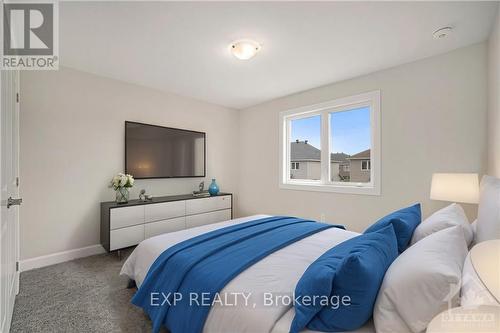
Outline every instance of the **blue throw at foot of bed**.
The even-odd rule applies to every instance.
[[[155,260],[140,288],[132,299],[132,303],[144,309],[153,322],[153,332],[158,332],[163,324],[173,333],[189,332],[193,333],[202,332],[210,307],[213,299],[230,281],[247,268],[272,253],[294,242],[331,227],[345,228],[343,226],[318,223],[313,221],[290,217],[270,217],[223,228],[203,234],[177,244],[167,249]],[[208,302],[190,304],[190,297],[192,295],[208,295]]]

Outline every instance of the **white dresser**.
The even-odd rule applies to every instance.
[[[101,244],[108,252],[121,249],[135,245],[145,239],[161,234],[228,220],[232,218],[232,195],[228,193],[221,193],[216,196],[197,198],[190,195],[180,195],[154,198],[153,201],[144,202],[133,200],[126,204],[117,204],[113,202],[101,202],[101,228],[100,232]]]

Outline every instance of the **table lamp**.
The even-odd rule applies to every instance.
[[[430,199],[435,200],[464,203],[477,204],[479,201],[479,179],[478,174],[474,173],[435,173],[432,177],[431,189],[430,194]]]

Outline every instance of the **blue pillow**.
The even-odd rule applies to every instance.
[[[364,234],[376,231],[389,225],[392,225],[397,236],[399,254],[401,253],[407,248],[415,229],[421,222],[421,208],[420,204],[415,204],[415,205],[396,211],[382,218],[365,230]]]
[[[367,320],[372,316],[374,304],[381,284],[386,271],[398,254],[396,237],[393,227],[389,225],[384,228],[375,232],[361,235],[347,240],[327,251],[308,267],[296,286],[295,293],[295,315],[290,329],[291,333],[299,332],[306,327],[313,330],[334,332],[354,330],[364,325]],[[325,304],[325,297],[329,302]]]

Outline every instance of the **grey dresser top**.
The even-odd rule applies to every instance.
[[[165,196],[159,197],[155,197],[151,200],[145,201],[141,201],[137,199],[131,200],[128,203],[118,204],[115,201],[101,202],[101,208],[106,209],[124,207],[142,205],[153,204],[158,203],[178,201],[185,200],[191,200],[207,198],[213,197],[215,196],[196,197],[191,194],[182,194],[184,195]],[[233,195],[230,193],[220,192],[216,197],[224,196]]]

